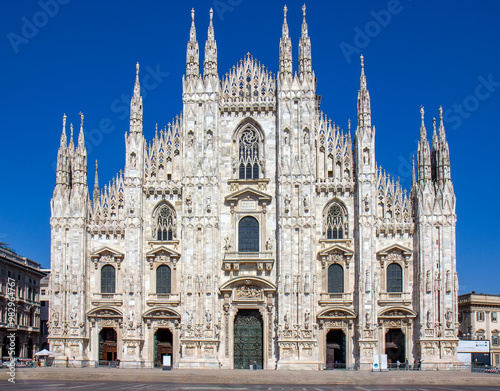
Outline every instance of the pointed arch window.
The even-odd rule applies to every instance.
[[[175,213],[173,209],[168,205],[164,203],[159,209],[157,213],[156,220],[156,239],[159,241],[172,241],[175,236]]]
[[[115,293],[115,268],[111,265],[106,265],[102,267],[101,272],[101,293]]]
[[[328,269],[328,293],[344,293],[344,272],[342,266],[338,264],[331,264]]]
[[[169,266],[165,265],[160,265],[156,271],[156,294],[167,294],[171,293],[171,270]]]
[[[402,293],[402,268],[399,264],[395,263],[391,263],[387,268],[387,292],[394,293]]]
[[[347,232],[346,226],[347,224],[347,216],[344,210],[338,203],[334,203],[328,210],[326,217],[326,233],[327,239],[342,239],[346,236]]]
[[[255,218],[250,216],[246,216],[241,219],[239,223],[238,230],[238,236],[239,240],[238,251],[241,252],[259,252],[259,223]]]
[[[243,130],[239,139],[239,179],[258,179],[259,177],[260,166],[259,157],[259,146],[260,140],[257,131],[251,127],[248,127]]]

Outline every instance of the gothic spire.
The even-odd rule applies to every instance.
[[[438,179],[446,180],[451,179],[450,169],[449,147],[447,142],[446,137],[443,119],[443,113],[442,106],[440,106],[439,111],[440,120],[439,131],[439,152],[438,169],[439,175]]]
[[[75,148],[73,138],[73,125],[74,124],[70,123],[70,139],[68,147],[70,155],[71,154],[73,154]]]
[[[192,21],[190,31],[190,39],[187,45],[186,75],[188,78],[193,77],[197,77],[199,74],[199,48],[198,43],[196,39],[196,30],[195,26],[194,17],[195,13],[193,8],[191,12]]]
[[[279,71],[281,75],[292,75],[292,51],[291,40],[289,36],[289,31],[286,17],[287,13],[287,8],[285,4],[284,9],[284,19],[282,29],[282,36],[280,39],[280,67]]]
[[[418,178],[419,182],[431,180],[431,160],[429,143],[427,139],[427,132],[425,127],[424,118],[424,109],[422,105],[420,108],[421,119],[420,136],[420,140],[418,144]]]
[[[60,142],[60,147],[62,148],[66,148],[67,146],[66,126],[66,116],[64,113],[63,118],[63,124],[61,137]]]
[[[360,58],[361,65],[360,88],[358,92],[358,129],[364,127],[371,127],[371,115],[370,98],[367,86],[366,78],[364,70],[364,58],[362,54]]]
[[[93,201],[94,205],[98,202],[100,195],[99,185],[98,176],[98,162],[96,159],[95,168],[95,178],[93,194]]]
[[[217,47],[216,42],[214,37],[213,16],[213,10],[211,7],[210,12],[210,21],[208,29],[208,37],[205,46],[205,57],[203,70],[205,79],[208,76],[213,76],[217,77]]]
[[[302,30],[302,34],[299,43],[299,74],[308,74],[312,73],[311,45],[310,39],[308,35],[308,29],[306,19],[306,8],[305,3],[302,7],[303,15]]]
[[[80,149],[85,147],[84,133],[83,128],[84,116],[82,112],[79,113],[81,119],[80,130],[78,138],[78,148]]]
[[[136,77],[134,87],[134,94],[131,99],[130,114],[130,132],[142,132],[143,114],[142,97],[140,93],[139,70],[140,67],[138,61],[136,64]]]

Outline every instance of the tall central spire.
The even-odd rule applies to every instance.
[[[289,31],[287,21],[287,8],[285,4],[284,9],[284,18],[282,30],[282,36],[280,40],[280,67],[279,72],[283,75],[292,75],[292,49],[291,40],[289,36]]]
[[[360,88],[358,94],[358,128],[367,127],[371,127],[371,112],[370,97],[369,92],[367,88],[367,84],[364,69],[364,58],[362,54],[360,58],[361,65]]]
[[[196,31],[194,19],[195,12],[192,8],[191,13],[192,21],[190,31],[190,39],[187,45],[186,75],[188,78],[193,77],[197,77],[199,74],[199,48],[198,43],[196,39]]]
[[[431,161],[430,148],[429,143],[427,137],[427,133],[424,120],[424,108],[422,105],[420,108],[421,120],[420,135],[420,139],[418,145],[418,182],[430,181],[432,178],[431,167],[432,169]]]
[[[208,76],[217,76],[217,47],[216,42],[214,37],[213,16],[213,11],[214,10],[210,9],[210,23],[208,29],[208,37],[205,46],[205,57],[203,70],[205,79]]]
[[[130,114],[130,132],[142,132],[143,118],[143,110],[142,97],[140,94],[139,69],[139,63],[136,63],[136,77],[134,87],[134,94],[131,99]]]
[[[299,43],[299,74],[308,74],[312,73],[311,45],[310,39],[308,35],[308,28],[306,20],[306,8],[305,3],[302,8],[303,14],[302,30],[302,34]]]

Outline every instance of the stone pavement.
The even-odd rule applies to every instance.
[[[344,370],[322,371],[312,371],[260,370],[256,371],[244,370],[178,369],[170,371],[163,371],[159,369],[127,369],[105,368],[64,368],[44,367],[40,368],[16,368],[16,380],[46,380],[103,381],[142,382],[154,382],[204,384],[269,384],[324,385],[346,384],[367,385],[463,385],[500,386],[500,374],[474,373],[464,371],[393,371],[378,373],[363,371],[348,371]],[[0,381],[9,378],[6,369],[1,369],[0,374]]]

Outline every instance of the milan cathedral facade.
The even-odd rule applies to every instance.
[[[59,363],[74,355],[79,362],[98,361],[105,364],[119,359],[124,367],[158,367],[166,356],[174,368],[198,367],[247,368],[254,364],[263,369],[321,369],[339,367],[371,368],[378,355],[387,354],[389,361],[421,360],[425,363],[448,363],[456,361],[457,331],[456,215],[448,146],[440,108],[440,123],[433,122],[432,147],[428,139],[421,107],[420,140],[409,193],[375,164],[375,128],[371,123],[370,99],[362,56],[357,108],[357,129],[343,131],[320,111],[304,7],[297,71],[294,67],[285,9],[280,45],[279,70],[275,76],[249,54],[221,78],[217,70],[217,50],[211,11],[202,72],[193,10],[182,96],[184,111],[147,143],[143,134],[143,112],[138,65],[130,111],[130,126],[125,138],[125,166],[107,187],[98,186],[97,166],[92,198],[87,183],[87,159],[82,118],[76,148],[72,128],[68,144],[65,116],[57,161],[57,177],[51,205],[51,280],[50,347]]]

